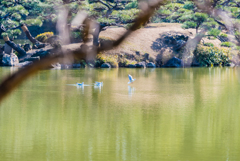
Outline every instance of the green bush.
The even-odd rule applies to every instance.
[[[236,45],[234,43],[230,42],[223,42],[219,45],[226,47],[235,47]]]
[[[215,28],[212,29],[208,31],[208,35],[211,36],[217,37],[220,33],[221,31]]]
[[[199,45],[195,50],[194,52],[194,56],[200,64],[202,66],[223,66],[229,63],[230,62],[229,57],[230,53],[229,50],[221,49],[220,49],[216,47],[204,47]]]
[[[189,28],[194,28],[198,25],[194,22],[190,21],[187,21],[183,23],[182,28],[188,29]]]
[[[191,10],[195,8],[194,3],[192,2],[187,1],[186,3],[185,1],[183,8],[186,9]]]
[[[204,43],[204,46],[213,47],[214,47],[214,44],[212,43]]]
[[[219,33],[221,34],[219,36],[223,38],[227,38],[227,34],[223,33]]]

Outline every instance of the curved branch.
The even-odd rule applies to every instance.
[[[138,29],[141,25],[146,23],[153,14],[155,9],[156,8],[163,4],[164,0],[163,1],[159,1],[153,5],[149,5],[147,9],[147,10],[142,11],[142,13],[136,18],[135,23],[131,26],[129,30],[124,33],[120,38],[111,44],[103,44],[103,46],[99,47],[94,47],[94,46],[90,49],[87,45],[83,44],[81,47],[70,52],[68,51],[57,51],[56,50],[57,54],[48,56],[44,58],[39,61],[33,63],[33,64],[21,69],[12,75],[11,75],[4,80],[3,81],[0,85],[0,102],[14,89],[18,86],[25,80],[32,75],[40,70],[47,68],[50,65],[56,62],[71,58],[80,59],[86,59],[89,55],[93,56],[100,52],[104,50],[109,50],[119,45],[134,31]]]

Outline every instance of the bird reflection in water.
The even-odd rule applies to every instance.
[[[84,94],[84,85],[77,85],[77,90],[82,92],[80,93],[83,94]]]
[[[129,97],[132,97],[133,93],[134,95],[135,88],[134,87],[128,86],[128,93]]]

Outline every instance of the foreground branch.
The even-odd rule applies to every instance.
[[[36,73],[40,70],[48,68],[51,64],[55,64],[54,63],[63,61],[67,59],[71,59],[73,58],[78,60],[81,59],[86,59],[91,56],[91,57],[96,56],[96,54],[102,51],[109,50],[110,50],[119,45],[134,31],[141,27],[141,25],[146,23],[152,15],[157,7],[164,4],[165,1],[159,1],[153,4],[148,4],[146,3],[144,7],[145,7],[141,13],[135,21],[135,23],[130,27],[128,31],[127,31],[117,40],[111,44],[103,44],[102,46],[98,47],[93,46],[91,49],[86,45],[84,44],[79,48],[70,52],[66,51],[59,50],[54,52],[58,54],[56,54],[48,56],[26,67],[21,69],[12,75],[11,75],[4,80],[3,81],[0,85],[0,102],[14,89],[18,86],[25,80],[29,77]]]

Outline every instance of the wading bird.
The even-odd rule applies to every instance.
[[[130,74],[128,74],[129,80],[128,84],[129,84],[136,80],[135,78],[134,80]]]

